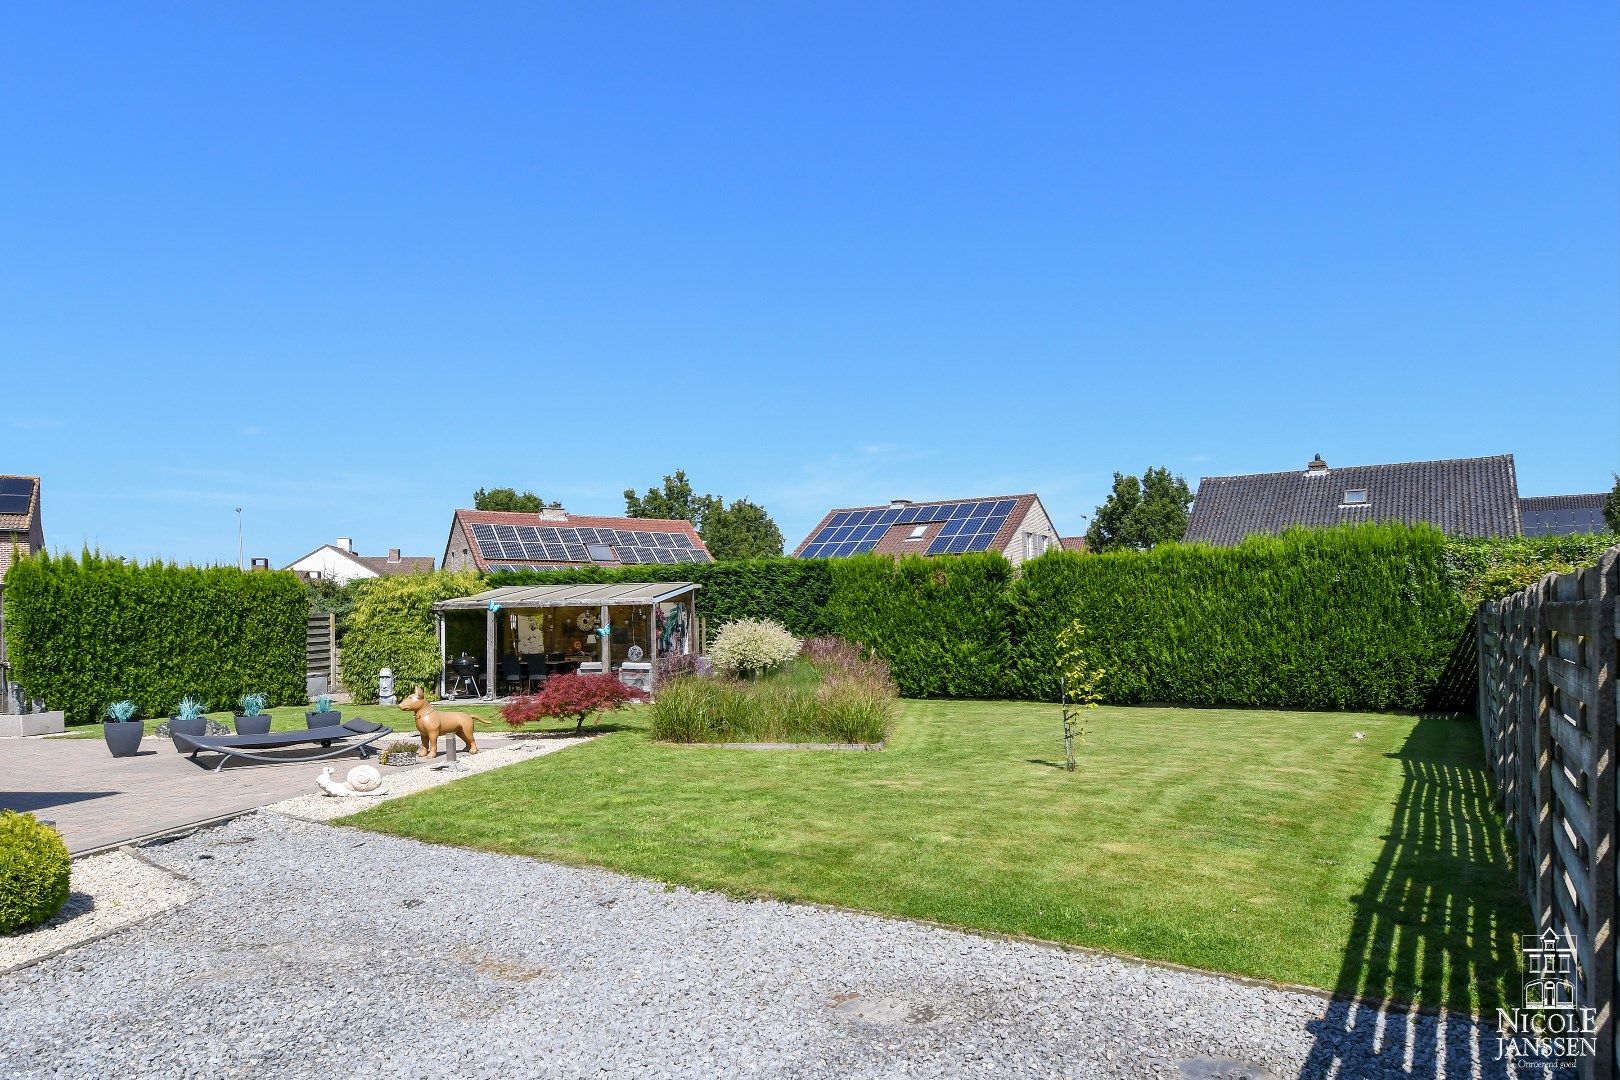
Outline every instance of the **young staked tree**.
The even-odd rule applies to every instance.
[[[1111,496],[1097,510],[1086,536],[1088,550],[1095,552],[1118,550],[1144,550],[1160,543],[1181,540],[1186,530],[1193,495],[1183,477],[1171,474],[1167,468],[1149,468],[1141,479],[1115,472]]]
[[[763,508],[745,499],[735,500],[728,506],[720,496],[697,493],[682,469],[666,476],[661,488],[649,488],[642,496],[629,488],[623,492],[628,516],[639,518],[684,519],[693,523],[713,557],[722,560],[781,555],[784,541],[779,529]]]

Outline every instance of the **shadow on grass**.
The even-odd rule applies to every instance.
[[[1425,714],[1396,756],[1405,774],[1388,835],[1366,885],[1356,897],[1354,920],[1331,1005],[1310,1027],[1316,1042],[1300,1077],[1386,1075],[1428,1077],[1509,1076],[1502,1063],[1496,1061],[1495,1010],[1501,997],[1517,992],[1518,934],[1530,931],[1528,909],[1513,888],[1513,866],[1483,764],[1459,764],[1450,749],[1458,738],[1478,738],[1472,720]],[[1477,1044],[1455,1033],[1451,1039],[1432,1008],[1421,1011],[1394,988],[1415,988],[1426,1005],[1465,1010],[1471,997],[1479,1003],[1482,1029]],[[1520,1062],[1517,1075],[1546,1075],[1542,1066]]]

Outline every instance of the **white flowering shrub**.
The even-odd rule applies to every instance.
[[[797,656],[800,650],[800,641],[780,624],[771,620],[740,619],[727,624],[719,630],[709,649],[709,657],[719,670],[732,674],[757,674],[779,666]]]

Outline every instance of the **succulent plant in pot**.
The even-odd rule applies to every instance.
[[[175,713],[168,722],[168,730],[171,735],[178,734],[197,736],[205,735],[207,729],[206,704],[188,696],[178,704]]]
[[[328,694],[322,694],[315,698],[311,709],[306,712],[306,723],[309,728],[320,728],[340,725],[342,721],[341,711],[333,708],[334,702],[332,696]]]
[[[272,718],[265,710],[268,703],[268,697],[261,693],[248,693],[239,700],[240,711],[234,717],[236,731],[237,735],[264,734],[269,732]]]
[[[113,757],[134,756],[138,750],[144,731],[144,723],[134,702],[129,700],[122,700],[108,705],[103,723],[104,738]]]
[[[415,741],[407,740],[400,740],[389,743],[381,750],[379,756],[380,763],[387,766],[406,766],[416,764],[419,759],[418,754],[419,746]]]

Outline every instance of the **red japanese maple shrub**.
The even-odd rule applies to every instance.
[[[544,684],[539,694],[519,696],[500,706],[503,720],[513,727],[540,720],[572,718],[576,720],[576,731],[580,730],[586,717],[594,713],[614,711],[629,703],[648,700],[645,691],[625,685],[614,675],[567,673],[551,677]]]

